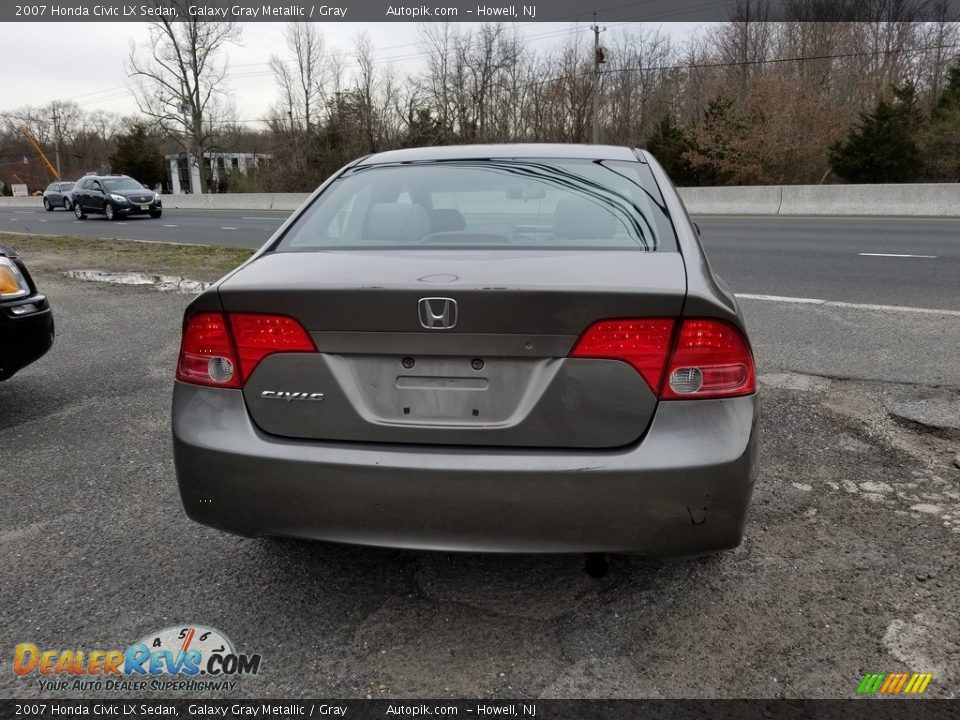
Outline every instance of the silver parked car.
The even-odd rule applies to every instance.
[[[72,210],[72,192],[75,185],[74,182],[59,181],[52,183],[46,187],[43,193],[43,205],[45,210],[52,211],[57,208],[62,208],[66,210]]]
[[[616,147],[530,144],[446,147],[390,151],[358,159],[327,180],[254,257],[201,295],[186,310],[172,408],[175,467],[186,513],[201,523],[245,536],[276,535],[418,549],[537,552],[636,552],[665,557],[711,553],[739,545],[754,481],[756,405],[754,360],[734,295],[711,273],[694,227],[662,167],[645,151]]]

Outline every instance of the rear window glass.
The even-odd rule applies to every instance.
[[[350,170],[335,181],[286,232],[276,249],[282,251],[388,248],[460,249],[517,248],[656,251],[676,249],[675,237],[658,188],[646,164],[618,161],[560,160],[522,159],[442,161],[363,166]]]

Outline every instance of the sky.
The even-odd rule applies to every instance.
[[[42,106],[56,100],[77,102],[84,110],[104,110],[124,115],[138,112],[124,67],[132,45],[141,45],[148,35],[145,23],[48,23],[0,23],[0,46],[3,50],[0,74],[0,112],[12,110],[25,105]],[[239,44],[228,46],[225,53],[231,67],[229,85],[239,120],[255,126],[277,100],[277,87],[267,64],[271,54],[284,54],[283,23],[242,23],[242,37]],[[377,64],[392,65],[400,74],[417,71],[422,60],[417,23],[325,23],[321,28],[327,47],[349,52],[358,33],[365,30],[371,38]],[[546,50],[578,33],[589,33],[588,23],[516,23],[530,46]],[[697,23],[662,23],[663,31],[680,40],[696,29]],[[631,23],[610,23],[609,33]]]

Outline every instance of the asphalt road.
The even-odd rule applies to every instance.
[[[736,292],[864,303],[960,310],[960,219],[897,218],[721,217],[699,217],[704,247],[718,272]],[[94,215],[82,223],[65,211],[0,209],[0,230],[211,244],[258,248],[290,213],[263,211],[166,210],[159,221],[139,216],[112,224]]]
[[[851,697],[865,672],[921,671],[935,673],[926,696],[960,698],[960,471],[952,465],[958,442],[892,420],[884,408],[892,400],[937,399],[960,403],[960,324],[955,316],[744,300],[762,384],[759,476],[745,543],[737,550],[704,560],[664,563],[629,557],[614,557],[609,576],[592,580],[576,557],[463,555],[393,551],[281,540],[235,538],[190,522],[181,509],[170,456],[169,406],[181,314],[190,297],[76,281],[45,272],[39,278],[57,313],[58,340],[50,355],[0,386],[0,697],[84,697],[84,693],[43,691],[36,676],[19,678],[11,672],[11,648],[22,641],[59,649],[119,649],[157,629],[196,622],[223,630],[241,651],[264,656],[260,675],[242,680],[224,697]]]

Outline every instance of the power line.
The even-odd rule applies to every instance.
[[[713,69],[729,67],[751,66],[795,62],[807,62],[811,61],[897,54],[905,54],[960,47],[960,43],[954,43],[916,48],[905,48],[818,55],[814,56],[799,56],[784,58],[771,58],[758,60],[719,62],[693,63],[621,68],[612,68],[600,71],[603,75],[621,73],[665,71],[691,69]],[[521,85],[520,89],[586,76],[582,71],[535,81]]]

